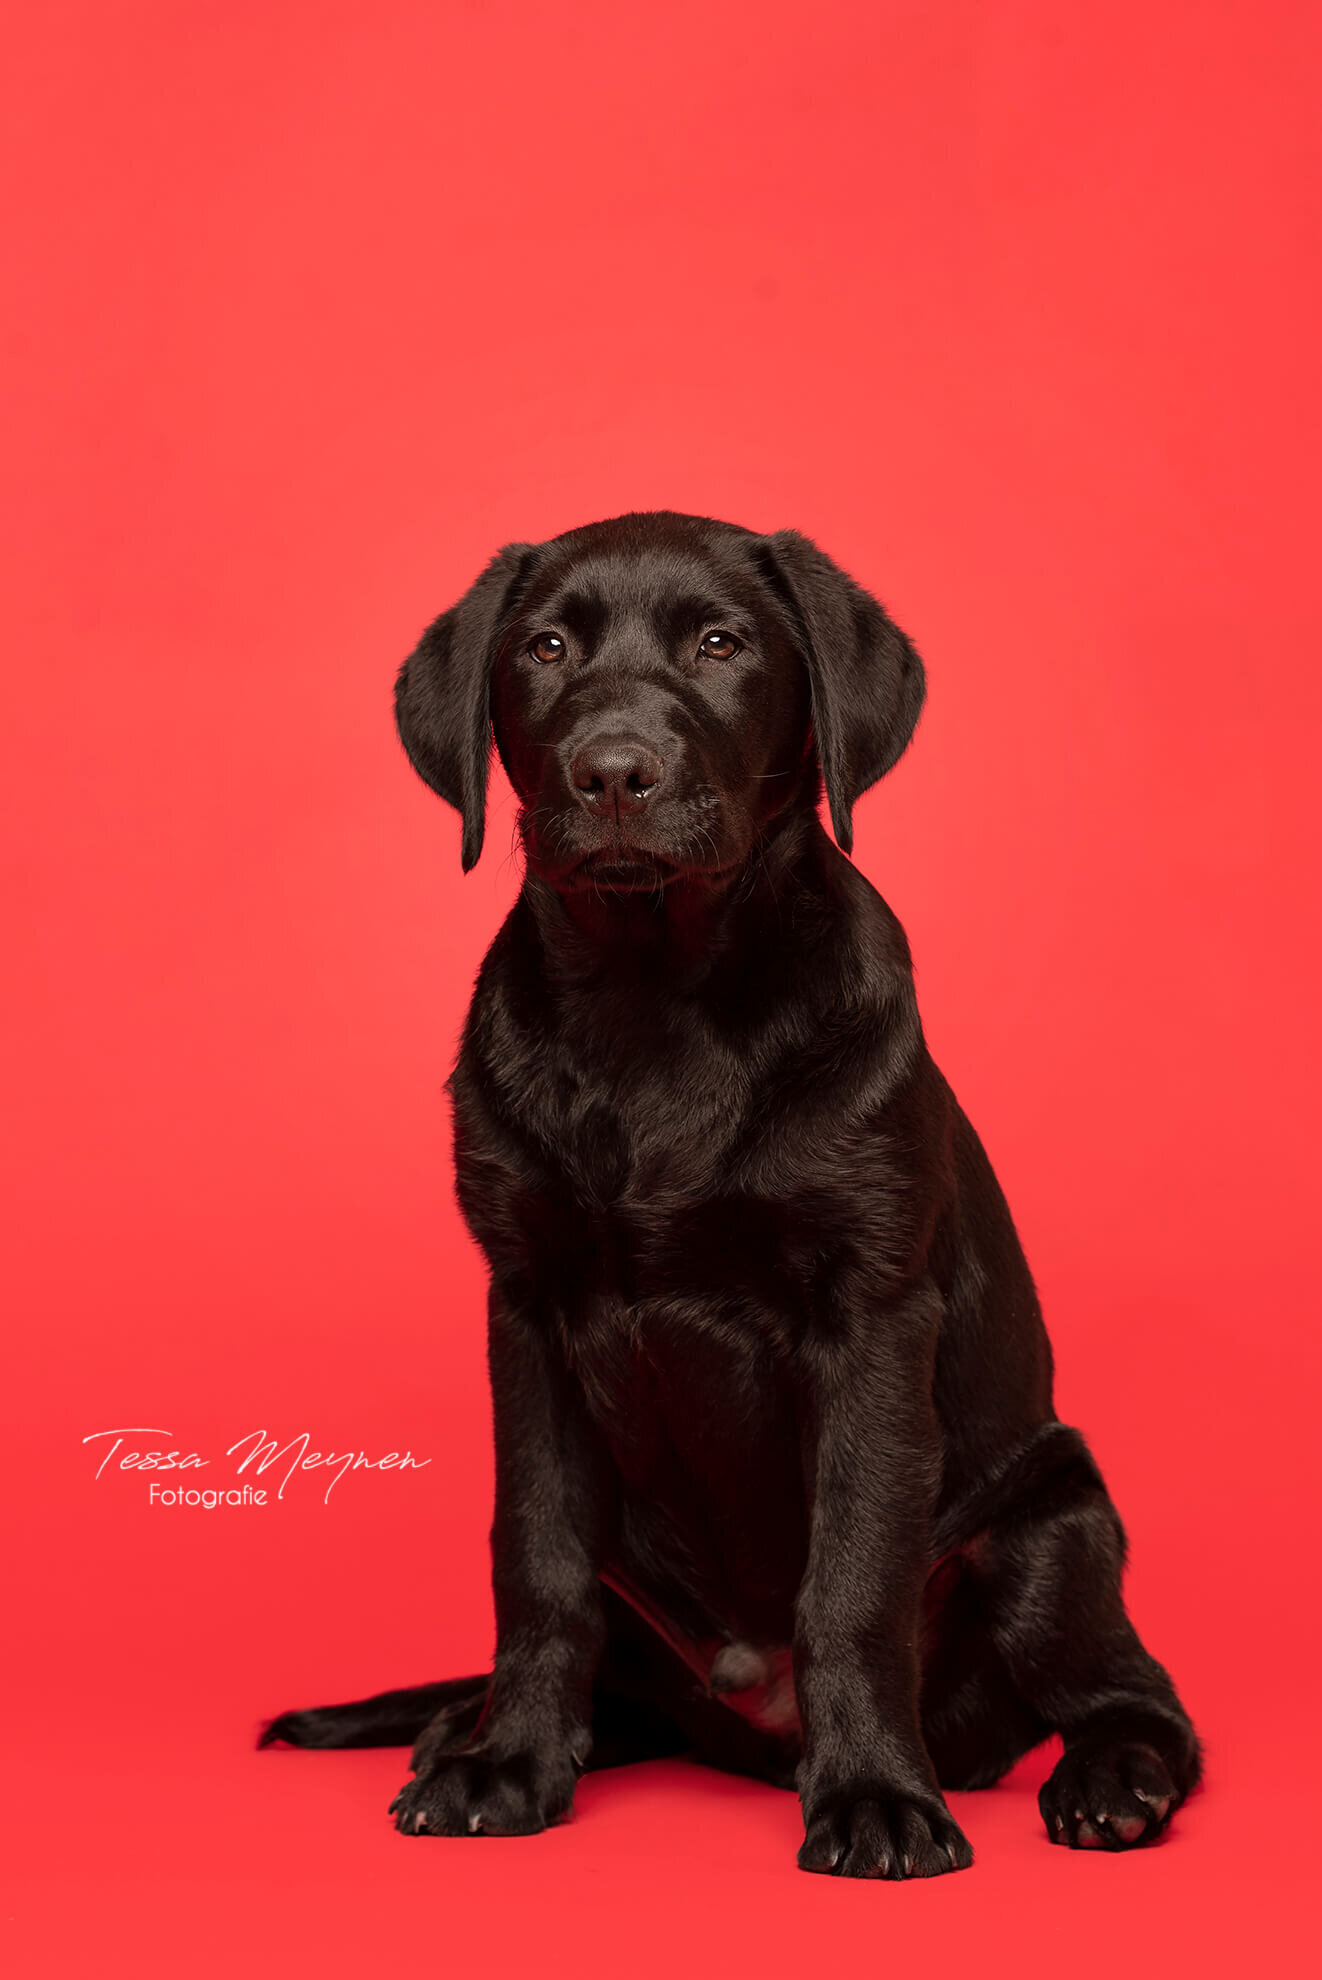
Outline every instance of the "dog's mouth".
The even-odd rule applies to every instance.
[[[661,895],[674,886],[703,890],[723,887],[741,867],[747,854],[724,846],[710,826],[704,825],[700,833],[664,835],[660,845],[637,842],[650,836],[645,825],[636,836],[594,834],[597,843],[574,843],[571,830],[537,832],[527,809],[521,814],[520,829],[528,870],[560,892],[604,895]]]
[[[565,878],[571,886],[590,887],[602,892],[630,893],[659,891],[680,875],[683,869],[674,863],[648,851],[626,846],[597,849],[576,865]]]

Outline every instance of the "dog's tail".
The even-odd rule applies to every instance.
[[[293,1747],[326,1749],[360,1747],[411,1746],[436,1715],[447,1708],[470,1703],[486,1691],[488,1676],[457,1679],[382,1693],[354,1703],[285,1712],[263,1726],[257,1744],[264,1748],[280,1741]]]

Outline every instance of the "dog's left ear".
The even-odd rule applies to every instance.
[[[916,650],[875,599],[808,538],[790,529],[761,538],[756,562],[787,608],[800,636],[811,685],[813,731],[836,839],[846,853],[853,847],[852,810],[854,803],[895,764],[913,735],[925,698],[925,668]]]
[[[430,625],[398,674],[395,691],[396,722],[402,743],[417,773],[463,816],[462,863],[465,873],[475,865],[482,848],[491,739],[490,680],[495,655],[536,546],[512,542],[498,552],[460,601]]]

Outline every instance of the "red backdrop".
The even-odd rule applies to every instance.
[[[1319,705],[1316,572],[1316,10],[1290,5],[823,4],[489,0],[66,4],[10,25],[11,354],[3,803],[12,809],[7,1121],[10,1589],[11,1915],[21,1973],[381,1972],[401,1961],[459,1972],[787,1972],[861,1956],[949,1971],[1158,1969],[1191,1942],[1204,1964],[1289,1966],[1316,1790],[1311,1485],[1317,1401],[1314,1002]],[[482,867],[460,879],[457,823],[411,774],[391,732],[392,671],[425,620],[459,594],[498,544],[653,505],[808,532],[884,599],[928,657],[931,700],[910,757],[860,809],[857,856],[909,927],[931,1043],[998,1163],[1041,1284],[1058,1351],[1060,1412],[1089,1433],[1132,1531],[1131,1605],[1206,1733],[1210,1781],[1161,1851],[1103,1860],[1049,1849],[1032,1799],[1049,1756],[956,1808],[979,1852],[973,1873],[920,1887],[844,1886],[796,1874],[793,1800],[673,1764],[588,1779],[572,1826],[528,1842],[404,1846],[384,1817],[404,1756],[251,1753],[260,1714],[484,1664],[490,1479],[479,1263],[453,1210],[443,1085],[475,968],[518,880],[503,785]],[[143,1425],[214,1461],[246,1432],[430,1459],[423,1470],[292,1481],[282,1503],[211,1511],[150,1504],[148,1475],[96,1469],[85,1435]]]

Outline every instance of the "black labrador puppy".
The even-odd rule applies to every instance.
[[[894,914],[849,860],[852,806],[897,760],[915,730],[926,688],[920,656],[875,600],[804,536],[653,511],[502,549],[463,599],[429,628],[397,680],[398,729],[415,768],[462,816],[465,869],[481,849],[491,730],[521,806],[523,889],[483,964],[452,1083],[459,1202],[490,1264],[489,1347],[496,1449],[493,1573],[498,1643],[492,1673],[276,1719],[263,1736],[310,1747],[415,1742],[414,1774],[391,1811],[406,1835],[529,1834],[566,1816],[582,1769],[678,1752],[799,1789],[805,1822],[801,1867],[852,1877],[924,1877],[969,1865],[973,1855],[941,1792],[989,1785],[1053,1731],[1065,1748],[1039,1799],[1051,1840],[1114,1851],[1154,1841],[1200,1776],[1200,1747],[1167,1673],[1141,1645],[1122,1604],[1123,1528],[1083,1438],[1053,1414],[1051,1354],[1029,1269],[989,1160],[923,1042],[905,936]],[[836,843],[818,821],[823,783]]]

